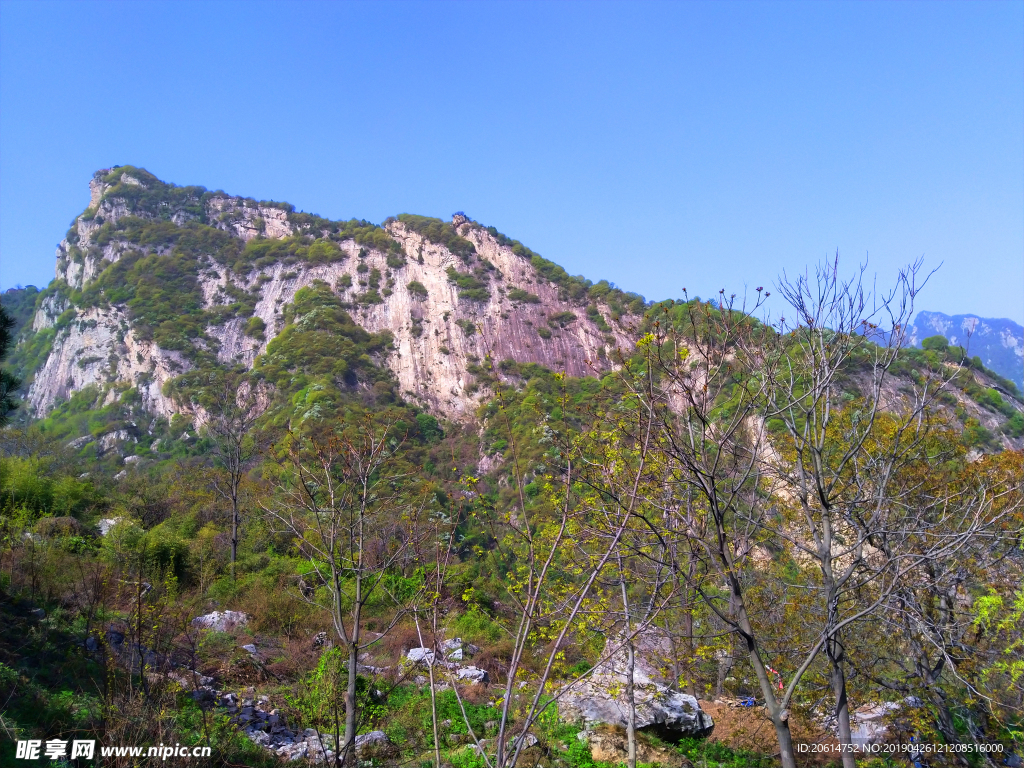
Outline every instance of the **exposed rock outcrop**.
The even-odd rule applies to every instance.
[[[711,733],[714,725],[712,718],[702,710],[695,697],[671,689],[664,674],[668,640],[655,630],[637,636],[634,640],[636,650],[633,677],[637,728],[651,731],[669,738],[689,736],[705,736]],[[628,721],[629,703],[626,695],[627,671],[625,651],[616,651],[586,679],[575,686],[559,700],[559,711],[563,719],[588,724],[603,724],[625,727]],[[623,645],[623,637],[612,637],[606,643],[606,653]]]

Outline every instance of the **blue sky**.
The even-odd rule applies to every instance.
[[[403,211],[445,217],[459,210],[520,240],[571,271],[655,298],[743,291],[839,251],[850,269],[867,255],[882,284],[891,280],[900,265],[919,257],[942,268],[919,301],[919,309],[1024,318],[1024,2],[546,3],[316,3],[4,2],[0,5],[0,287],[50,281],[56,244],[87,201],[92,171],[115,164],[142,165],[164,180],[281,201],[330,217],[380,220]]]

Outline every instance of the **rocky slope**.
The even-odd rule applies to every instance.
[[[284,311],[299,289],[323,280],[343,299],[356,322],[370,332],[389,331],[394,349],[383,362],[393,371],[405,396],[452,419],[471,413],[479,397],[471,370],[487,359],[534,362],[578,376],[608,367],[609,350],[629,344],[627,306],[639,298],[599,284],[597,290],[497,233],[457,214],[450,223],[415,216],[389,220],[383,229],[361,222],[339,223],[292,211],[291,207],[165,184],[140,169],[126,167],[99,171],[90,183],[90,207],[76,219],[57,251],[56,280],[41,298],[26,343],[40,347],[27,398],[34,415],[43,416],[74,393],[94,384],[114,398],[125,386],[137,388],[147,411],[170,417],[176,410],[164,387],[171,379],[197,366],[203,354],[214,355],[221,364],[251,366],[284,326]],[[161,259],[175,267],[164,282],[179,281],[177,314],[144,304],[147,277],[159,283],[162,275],[131,274],[148,255],[150,273],[164,270]],[[198,325],[200,329],[183,340],[174,328]]]

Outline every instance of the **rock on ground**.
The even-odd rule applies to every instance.
[[[249,615],[243,612],[230,611],[216,611],[193,619],[192,625],[196,627],[210,629],[216,631],[228,631],[234,627],[247,624],[249,620]]]
[[[669,682],[670,650],[668,639],[655,629],[635,637],[633,643],[636,650],[633,674],[637,729],[653,730],[668,738],[677,738],[690,736],[703,737],[710,734],[714,726],[712,718],[702,710],[698,701],[692,696],[671,690],[665,683]],[[559,700],[559,710],[563,719],[590,724],[603,724],[626,727],[629,708],[625,691],[627,679],[626,654],[621,648],[623,637],[612,637],[606,642],[605,653],[610,653],[609,658],[595,669],[591,676],[575,686]]]
[[[702,710],[697,700],[691,695],[675,692],[655,683],[634,684],[634,698],[636,705],[636,728],[649,729],[670,738],[677,738],[689,736],[702,737],[710,734],[714,725],[712,718]],[[604,724],[625,727],[628,721],[628,704],[625,692],[625,676],[607,674],[593,675],[559,699],[559,711],[563,719],[590,724]]]

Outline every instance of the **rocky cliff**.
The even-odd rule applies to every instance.
[[[403,215],[378,227],[362,221],[335,222],[295,211],[289,206],[166,184],[141,169],[125,167],[99,171],[90,183],[90,207],[77,218],[57,250],[56,279],[40,299],[26,344],[35,344],[38,368],[32,372],[27,398],[34,415],[43,416],[74,393],[94,384],[114,398],[127,387],[138,390],[145,410],[169,417],[177,408],[165,392],[168,382],[215,356],[219,364],[251,367],[284,326],[286,309],[299,290],[320,281],[331,287],[358,324],[370,332],[390,332],[394,347],[381,361],[394,372],[404,396],[448,417],[460,419],[471,413],[481,395],[471,371],[490,360],[538,363],[577,376],[608,368],[611,349],[629,344],[629,313],[643,310],[641,297],[572,277],[516,242],[459,214],[450,221]]]

